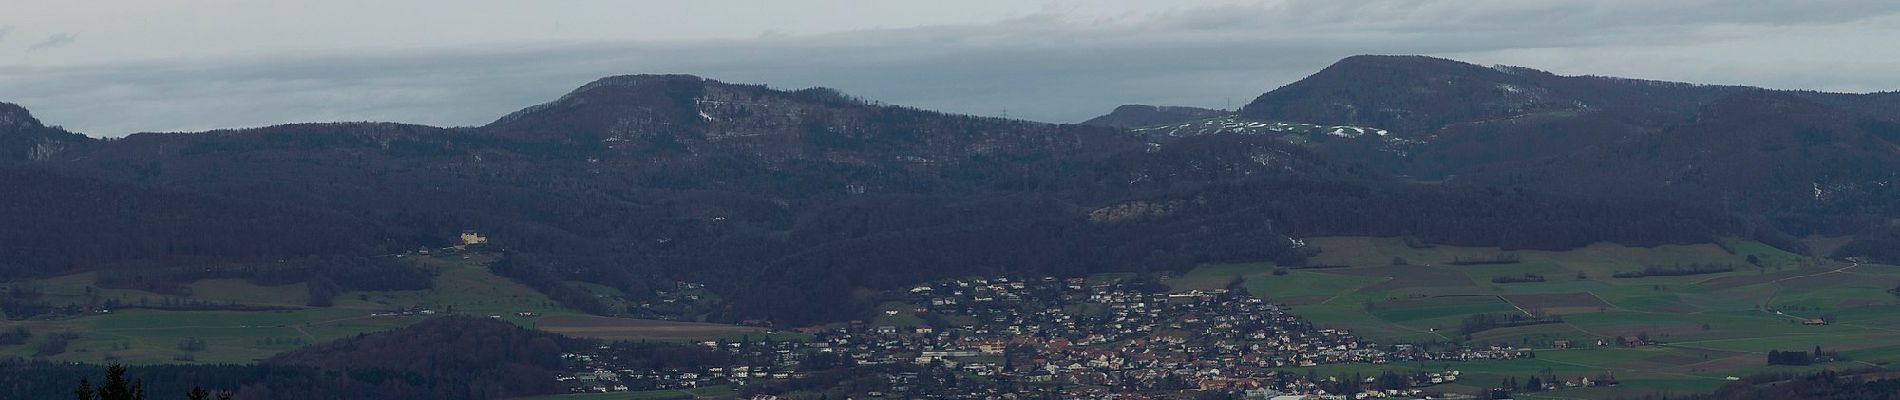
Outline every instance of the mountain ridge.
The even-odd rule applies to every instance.
[[[50,158],[70,148],[89,142],[93,139],[66,131],[60,128],[46,126],[24,107],[14,103],[0,102],[0,161],[13,160],[40,160]]]
[[[1079,124],[1126,129],[1181,122],[1229,115],[1232,112],[1197,107],[1179,106],[1163,106],[1131,104],[1119,106],[1109,113],[1084,121]]]
[[[1705,135],[1690,141],[1668,133],[1699,132],[1706,121],[1749,119],[1758,124],[1790,123],[1756,129],[1731,124],[1725,128],[1754,135],[1756,141],[1780,140],[1797,149],[1826,143],[1793,140],[1795,136],[1855,134],[1871,138],[1891,136],[1882,122],[1893,118],[1877,111],[1900,104],[1900,96],[1775,90],[1738,86],[1708,85],[1590,76],[1562,76],[1524,67],[1487,67],[1424,56],[1356,56],[1345,59],[1309,77],[1262,95],[1240,111],[1247,118],[1326,124],[1357,124],[1392,130],[1393,135],[1422,141],[1414,154],[1396,156],[1390,173],[1433,178],[1457,176],[1481,186],[1524,184],[1544,190],[1579,193],[1657,190],[1656,182],[1638,182],[1632,177],[1687,167],[1666,159],[1646,158],[1633,175],[1593,174],[1591,165],[1626,159],[1630,154],[1696,154],[1704,144],[1731,145],[1735,142]],[[1900,157],[1876,150],[1890,147],[1885,139],[1862,142],[1863,148],[1843,148],[1837,153],[1850,154],[1856,164],[1893,165]],[[1805,150],[1788,153],[1790,158],[1756,160],[1768,166],[1851,162],[1839,157]],[[1743,178],[1713,189],[1720,193],[1738,193]],[[1757,202],[1762,208],[1786,208],[1789,202]],[[1751,114],[1774,115],[1799,109],[1780,121]],[[1821,181],[1828,172],[1815,169],[1807,179]],[[1587,185],[1572,184],[1577,177],[1600,182]],[[1567,167],[1537,167],[1570,159]],[[1541,176],[1529,176],[1523,171],[1550,171]],[[1736,164],[1734,168],[1751,169],[1765,166]],[[1672,195],[1700,196],[1694,193],[1663,191]],[[1736,155],[1754,151],[1730,147]]]
[[[373,257],[394,249],[448,245],[459,231],[477,230],[516,255],[529,282],[589,281],[645,297],[658,282],[700,282],[733,301],[730,309],[682,318],[728,321],[757,316],[792,325],[837,320],[873,305],[852,291],[962,275],[1073,275],[1108,271],[1181,270],[1197,263],[1263,261],[1297,265],[1315,250],[1292,246],[1300,235],[1405,235],[1423,242],[1522,249],[1565,249],[1603,241],[1635,245],[1705,243],[1736,235],[1798,249],[1785,234],[1868,230],[1867,221],[1890,212],[1879,191],[1834,190],[1853,202],[1770,214],[1784,198],[1737,201],[1734,208],[1708,207],[1713,198],[1641,189],[1678,159],[1631,156],[1631,148],[1665,145],[1654,154],[1676,154],[1724,127],[1746,126],[1752,99],[1709,109],[1707,103],[1741,91],[1544,77],[1539,70],[1482,67],[1430,58],[1354,58],[1249,104],[1240,117],[1300,122],[1301,133],[1164,135],[1100,126],[1053,124],[943,113],[863,101],[829,89],[780,90],[684,75],[622,75],[595,80],[549,102],[523,108],[482,126],[447,128],[393,123],[315,123],[190,133],[143,133],[116,140],[88,139],[55,152],[33,151],[38,142],[0,142],[0,149],[26,155],[19,182],[48,182],[41,173],[88,177],[103,184],[176,195],[194,205],[228,198],[254,208],[245,215],[216,215],[217,207],[179,207],[207,220],[297,220],[308,216],[347,215],[349,223],[325,228],[326,252],[342,257]],[[150,254],[151,265],[132,272],[148,282],[184,281],[277,259],[305,262],[308,246],[190,248],[188,258]],[[1782,94],[1818,111],[1800,123],[1766,126],[1750,134],[1772,139],[1795,129],[1823,127],[1831,144],[1790,142],[1792,151],[1885,138],[1888,130],[1870,119],[1800,94]],[[1774,159],[1759,168],[1790,164],[1807,176],[1890,166],[1876,148],[1832,157]],[[1708,193],[1741,193],[1733,180],[1761,179],[1752,170],[1705,179]],[[131,266],[37,262],[17,270],[53,273]],[[1639,173],[1587,174],[1596,164],[1632,158]],[[0,208],[19,216],[61,211],[56,201]],[[126,248],[177,250],[130,237]],[[1861,109],[1880,109],[1880,99],[1850,98]],[[1641,100],[1627,105],[1592,105],[1617,97]],[[1390,121],[1407,129],[1340,123]],[[132,221],[88,221],[90,230]],[[1698,126],[1694,111],[1707,109],[1709,122]],[[294,238],[253,234],[262,242]]]
[[[1252,118],[1300,120],[1311,123],[1361,124],[1390,129],[1406,135],[1421,135],[1454,122],[1463,122],[1525,114],[1529,112],[1560,110],[1581,104],[1583,108],[1659,109],[1676,111],[1691,110],[1718,97],[1739,92],[1763,90],[1788,93],[1834,105],[1854,105],[1856,110],[1872,116],[1874,110],[1889,110],[1900,106],[1900,92],[1845,93],[1796,90],[1778,90],[1736,85],[1717,85],[1590,75],[1565,76],[1533,68],[1503,65],[1487,67],[1448,59],[1425,56],[1358,55],[1341,60],[1305,78],[1267,92],[1241,108],[1240,115]],[[1457,103],[1459,96],[1480,99],[1443,116],[1431,115],[1406,119],[1359,112],[1407,95],[1429,100],[1408,101],[1403,104]],[[1393,93],[1398,88],[1410,93]]]

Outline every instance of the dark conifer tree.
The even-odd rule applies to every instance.
[[[74,393],[76,400],[95,400],[95,392],[90,383],[88,378],[82,377],[77,389],[75,389]]]
[[[115,364],[107,367],[106,376],[98,388],[98,400],[133,400],[133,385],[125,378],[126,367]]]

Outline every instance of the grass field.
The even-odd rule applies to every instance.
[[[732,388],[724,386],[716,386],[690,389],[661,390],[611,393],[590,393],[551,395],[516,398],[511,400],[661,400],[714,398],[732,396],[736,393]]]
[[[870,326],[891,326],[903,328],[913,328],[926,325],[924,321],[913,311],[918,307],[913,304],[892,301],[881,304],[876,308],[878,314],[870,321]],[[893,315],[887,311],[897,311]]]
[[[409,261],[439,270],[432,289],[411,291],[347,292],[337,297],[332,307],[306,307],[308,291],[305,285],[261,286],[234,279],[203,280],[192,284],[190,296],[169,296],[133,290],[90,288],[92,274],[71,275],[30,282],[56,304],[81,301],[89,295],[130,303],[174,297],[224,304],[256,305],[294,308],[286,311],[167,311],[143,309],[120,309],[109,313],[51,320],[0,321],[0,330],[24,325],[35,334],[35,341],[24,345],[0,346],[0,354],[32,357],[37,340],[58,332],[78,333],[66,352],[49,358],[56,361],[138,364],[177,363],[248,363],[306,345],[406,326],[422,320],[427,316],[371,316],[419,306],[436,312],[498,317],[526,327],[543,327],[587,337],[641,340],[702,340],[760,332],[757,328],[720,325],[596,317],[569,310],[533,289],[487,271],[494,255],[475,253],[466,255],[444,254],[431,257],[407,257]],[[185,341],[203,341],[204,349],[187,351]],[[604,293],[612,288],[576,283],[589,291]]]
[[[1617,387],[1569,389],[1551,393],[1522,394],[1522,398],[1610,398],[1666,392],[1704,391],[1721,385],[1726,377],[1799,368],[1766,366],[1764,353],[1770,350],[1808,350],[1817,345],[1853,358],[1836,366],[1863,367],[1900,362],[1900,298],[1885,291],[1900,284],[1900,267],[1849,264],[1804,257],[1754,242],[1729,240],[1722,244],[1643,248],[1601,244],[1568,251],[1505,251],[1500,249],[1445,246],[1412,249],[1396,238],[1305,238],[1323,250],[1311,263],[1348,267],[1296,270],[1276,277],[1270,264],[1206,264],[1165,283],[1177,291],[1223,287],[1239,276],[1253,294],[1292,306],[1290,310],[1324,327],[1344,329],[1380,342],[1473,341],[1539,349],[1537,359],[1409,365],[1321,366],[1319,373],[1375,375],[1385,369],[1462,370],[1471,375],[1459,385],[1490,386],[1511,375],[1522,381],[1531,372],[1548,371],[1564,377],[1613,372],[1624,384]],[[1477,313],[1560,315],[1564,323],[1495,329],[1465,336],[1457,332],[1463,317]],[[1734,271],[1704,275],[1612,278],[1616,272],[1641,270],[1645,265],[1733,264]],[[1632,348],[1594,346],[1595,341],[1645,334],[1663,345]],[[1517,264],[1450,266],[1454,258],[1488,257],[1505,252],[1521,257]],[[1544,282],[1492,283],[1493,276],[1543,275]],[[1802,325],[1799,320],[1826,317],[1828,326]],[[1566,350],[1552,348],[1559,339],[1584,346]]]
[[[1273,275],[1274,266],[1266,263],[1224,264],[1203,266],[1167,282],[1171,289],[1178,292],[1223,288],[1237,276],[1244,280],[1243,286],[1255,296],[1293,304],[1325,303],[1332,295],[1349,292],[1359,287],[1384,281],[1384,277],[1368,277],[1312,272],[1313,270],[1288,270],[1285,275]]]
[[[1469,375],[1454,387],[1476,388],[1538,372],[1574,376],[1614,373],[1625,383],[1620,387],[1571,389],[1520,396],[1524,398],[1607,398],[1710,389],[1725,382],[1724,377],[1798,369],[1766,366],[1763,353],[1772,350],[1806,350],[1819,346],[1853,358],[1833,366],[1862,367],[1900,362],[1900,298],[1885,291],[1900,284],[1900,266],[1846,264],[1803,257],[1751,242],[1642,248],[1601,244],[1568,251],[1513,251],[1522,261],[1504,265],[1449,265],[1450,259],[1505,254],[1502,249],[1458,247],[1411,248],[1394,238],[1306,238],[1306,242],[1324,250],[1313,263],[1347,267],[1276,271],[1269,263],[1205,265],[1163,282],[1176,292],[1225,288],[1237,278],[1248,292],[1283,305],[1323,327],[1344,329],[1381,343],[1471,341],[1537,349],[1537,359],[1392,365],[1333,365],[1310,369],[1317,373],[1374,375],[1386,369],[1461,370]],[[66,319],[0,322],[0,328],[27,326],[40,336],[65,331],[80,333],[68,351],[52,360],[141,364],[179,362],[181,355],[196,363],[244,363],[312,343],[405,326],[423,318],[369,315],[419,306],[437,311],[498,317],[528,327],[584,337],[633,340],[684,341],[766,334],[763,329],[725,325],[593,317],[566,309],[533,289],[487,272],[492,255],[476,254],[408,258],[440,272],[430,290],[344,293],[330,308],[305,308],[307,289],[301,285],[261,286],[238,280],[208,280],[191,284],[189,300],[296,308],[289,311],[169,311],[130,309]],[[90,287],[91,274],[79,274],[30,282],[56,303],[94,297],[133,302],[167,297],[153,293]],[[1463,318],[1477,313],[1557,315],[1563,323],[1494,329],[1467,335],[1457,331]],[[1734,272],[1670,277],[1612,278],[1616,272],[1640,270],[1646,265],[1731,264]],[[670,391],[552,396],[544,399],[646,399],[729,394],[723,389],[690,393]],[[873,325],[915,326],[914,304],[891,302],[878,308],[900,310],[895,316],[879,313]],[[1594,346],[1595,341],[1641,334],[1664,344],[1631,348]],[[1493,283],[1493,276],[1543,275],[1543,282]],[[613,288],[577,282],[573,286],[601,296],[615,296]],[[0,354],[31,356],[32,344],[0,347]],[[203,351],[180,350],[186,340],[203,340]],[[1813,327],[1798,321],[1823,317],[1831,323]],[[1558,339],[1580,345],[1577,349],[1554,349]]]
[[[612,340],[634,340],[683,341],[751,334],[765,334],[765,329],[731,325],[685,322],[644,320],[590,316],[555,316],[538,320],[538,329],[570,336]]]

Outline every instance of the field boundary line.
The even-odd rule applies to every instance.
[[[1531,317],[1535,318],[1537,316],[1520,306],[1516,304],[1501,294],[1497,294],[1492,296],[1510,305],[1525,315]]]
[[[1396,278],[1391,276],[1387,276],[1382,280],[1362,285],[1355,287],[1350,290],[1343,291],[1317,304],[1328,304],[1332,301],[1347,294],[1356,293],[1365,289],[1366,288],[1391,281]]]

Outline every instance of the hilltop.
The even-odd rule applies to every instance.
[[[642,299],[670,282],[705,282],[734,307],[689,317],[729,322],[759,318],[790,325],[849,318],[876,303],[849,293],[965,274],[1082,274],[1107,271],[1186,270],[1198,263],[1273,260],[1294,265],[1310,255],[1293,239],[1319,235],[1407,236],[1433,243],[1556,250],[1603,242],[1639,245],[1708,243],[1732,235],[1803,251],[1793,236],[1860,234],[1841,256],[1880,254],[1882,222],[1895,215],[1889,180],[1895,156],[1891,123],[1866,113],[1886,109],[1890,96],[1789,92],[1590,77],[1563,77],[1525,68],[1480,66],[1426,57],[1360,56],[1261,96],[1235,115],[1180,107],[1125,106],[1101,125],[1169,122],[1127,129],[958,115],[873,103],[825,88],[785,90],[684,75],[631,75],[602,78],[479,127],[451,128],[392,123],[295,124],[194,133],[144,133],[117,140],[90,139],[43,125],[17,106],[6,107],[0,154],[9,154],[4,183],[48,197],[11,197],[0,211],[16,221],[77,214],[54,232],[152,232],[83,239],[19,225],[0,235],[31,246],[5,247],[15,277],[105,270],[148,287],[169,287],[271,265],[291,265],[281,279],[296,282],[314,275],[299,269],[325,258],[364,259],[420,247],[449,246],[462,231],[480,231],[530,265],[517,271],[524,282],[590,280]],[[76,185],[135,196],[94,201],[56,201]],[[246,229],[196,229],[172,235],[161,221],[213,221]]]
[[[1119,128],[1133,128],[1176,123],[1224,116],[1232,114],[1227,111],[1194,107],[1176,106],[1129,105],[1121,105],[1108,114],[1089,119],[1080,124],[1084,125],[1101,126]]]

